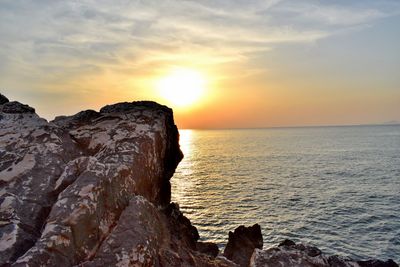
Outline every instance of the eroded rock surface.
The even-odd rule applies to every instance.
[[[255,248],[262,249],[263,245],[263,239],[260,225],[256,224],[250,227],[240,226],[233,231],[235,232],[229,232],[229,237],[227,245],[224,251],[224,256],[229,259],[238,264],[239,266],[246,267],[249,265],[250,259]]]
[[[73,160],[84,155],[71,138],[67,132],[39,117],[34,113],[32,108],[17,102],[2,101],[0,108],[0,226],[1,231],[0,244],[0,263],[13,262],[30,248],[40,236],[50,211],[57,200],[58,194],[77,177],[70,177],[66,183],[57,183],[58,179],[71,168],[68,168]]]
[[[0,96],[0,191],[1,218],[0,265],[27,266],[106,266],[157,265],[169,260],[202,264],[224,262],[196,251],[197,231],[170,201],[170,179],[183,155],[179,148],[177,128],[174,124],[172,110],[152,102],[121,103],[104,107],[98,112],[90,110],[81,112],[73,116],[61,116],[50,123],[39,117],[31,107]]]

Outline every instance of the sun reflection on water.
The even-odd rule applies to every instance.
[[[393,216],[393,210],[399,210],[398,185],[398,162],[400,128],[375,126],[371,127],[332,127],[238,130],[181,130],[181,147],[185,155],[171,181],[172,189],[172,201],[179,203],[181,210],[198,230],[202,241],[216,242],[221,250],[228,240],[228,231],[232,231],[240,225],[252,225],[259,222],[266,237],[264,247],[274,246],[285,239],[304,242],[311,242],[330,254],[345,254],[357,257],[369,257],[398,258],[398,245],[392,236],[400,236],[399,222]],[[386,250],[378,251],[376,247],[382,247],[384,241]],[[381,224],[385,224],[385,228],[376,228]],[[354,246],[350,244],[349,240],[355,241]]]
[[[191,130],[179,130],[180,137],[179,138],[180,147],[185,157],[186,158],[190,157],[191,148],[192,142],[192,137],[193,131]]]
[[[189,200],[185,198],[189,197],[188,196],[187,192],[191,191],[191,189],[194,185],[192,179],[190,179],[193,172],[193,164],[192,155],[193,143],[192,145],[193,131],[191,130],[179,130],[180,137],[179,139],[180,147],[184,155],[183,160],[179,164],[176,170],[174,177],[185,177],[185,179],[179,179],[179,183],[173,182],[172,180],[172,184],[173,200],[180,204],[185,203]]]

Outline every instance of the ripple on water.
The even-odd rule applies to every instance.
[[[260,224],[263,232],[265,248],[274,245],[286,238],[314,244],[327,253],[362,258],[376,257],[383,259],[391,258],[400,262],[400,141],[400,126],[381,126],[363,127],[336,127],[246,130],[181,131],[181,147],[185,155],[172,180],[172,199],[180,204],[181,209],[198,229],[203,240],[216,242],[221,248],[227,243],[227,231],[232,231],[240,225]]]

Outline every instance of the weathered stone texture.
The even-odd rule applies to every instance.
[[[121,103],[104,107],[101,112],[87,111],[68,117],[58,117],[53,123],[39,118],[29,106],[14,102],[8,102],[4,96],[0,107],[0,143],[1,223],[0,264],[14,263],[19,266],[55,265],[70,266],[92,259],[118,223],[121,215],[133,199],[139,196],[158,207],[168,206],[170,199],[170,187],[169,180],[182,157],[178,141],[178,132],[173,120],[172,110],[152,102]]]

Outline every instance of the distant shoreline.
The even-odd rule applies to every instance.
[[[396,123],[392,123],[372,124],[360,124],[338,125],[317,125],[295,126],[281,126],[259,127],[255,127],[233,128],[179,128],[179,125],[178,128],[180,130],[254,130],[273,129],[277,129],[306,128],[321,128],[342,127],[363,127],[384,126],[400,126],[400,122]]]

